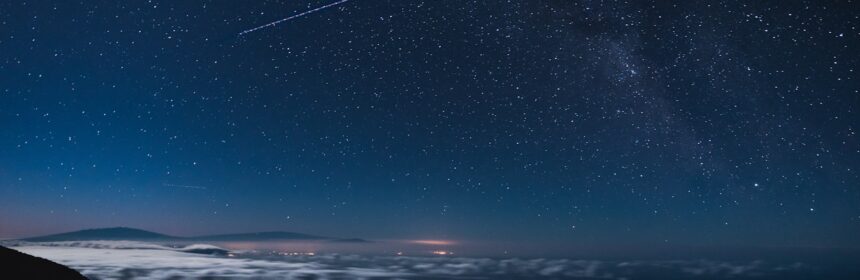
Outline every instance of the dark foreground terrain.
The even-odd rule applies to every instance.
[[[45,259],[29,255],[7,248],[0,246],[0,262],[3,268],[3,275],[10,276],[24,277],[28,279],[86,279],[83,275],[72,269],[67,267]]]

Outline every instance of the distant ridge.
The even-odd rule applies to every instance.
[[[206,241],[232,241],[236,240],[247,241],[257,241],[280,240],[320,240],[331,239],[331,238],[306,234],[290,232],[273,231],[271,232],[241,233],[235,234],[226,234],[191,237],[191,239]]]
[[[331,242],[346,243],[371,243],[371,241],[359,238],[345,238],[341,239],[334,239],[330,240]]]
[[[367,240],[356,238],[341,239],[300,233],[280,231],[226,234],[209,235],[186,237],[173,236],[139,229],[124,227],[114,227],[110,228],[105,228],[89,229],[50,235],[19,239],[23,241],[37,242],[76,241],[109,240],[150,241],[267,241],[290,240],[311,240],[341,242],[353,242],[357,243],[368,242]]]

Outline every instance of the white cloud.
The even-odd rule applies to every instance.
[[[186,251],[221,249],[212,245],[198,244],[177,248],[140,242],[118,241],[87,241],[79,242],[18,243],[14,249],[58,262],[78,270],[88,277],[102,279],[133,279],[202,278],[211,277],[269,279],[356,279],[467,278],[492,279],[500,277],[522,279],[574,279],[578,278],[601,279],[630,279],[645,272],[652,278],[733,278],[786,275],[809,268],[799,264],[778,266],[760,261],[742,262],[727,262],[702,260],[652,261],[616,261],[549,259],[512,259],[382,256],[340,255],[334,254],[303,256],[283,256],[271,254],[243,252],[231,257],[187,253]]]

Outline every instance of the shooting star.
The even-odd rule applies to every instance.
[[[335,2],[313,9],[282,19],[263,25],[253,28],[245,30],[239,33],[238,36],[242,36],[249,33],[262,29],[269,27],[275,26],[277,24],[291,20],[297,18],[319,11],[325,9],[342,4],[351,0],[342,0]]]
[[[183,185],[176,184],[165,183],[163,183],[164,186],[181,188],[192,189],[203,190],[207,190],[208,188],[204,186]]]

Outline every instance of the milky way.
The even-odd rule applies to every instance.
[[[661,256],[679,251],[695,257],[726,252],[744,256],[777,248],[860,248],[860,80],[860,21],[856,1],[473,1],[451,0],[413,1],[280,0],[274,1],[13,1],[0,2],[0,238],[24,237],[90,228],[126,226],[179,236],[260,231],[283,231],[374,240],[420,240],[462,256],[525,257]]]

